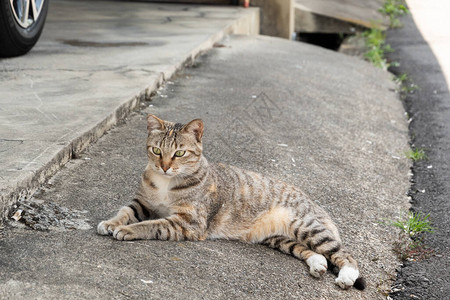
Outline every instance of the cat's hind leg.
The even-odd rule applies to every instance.
[[[309,249],[323,256],[340,269],[338,276],[335,281],[337,285],[343,289],[347,289],[353,286],[358,289],[364,289],[364,284],[363,279],[359,276],[359,272],[356,260],[347,252],[342,249],[342,244],[336,226],[327,218],[311,218],[304,222],[299,220],[293,222],[293,235],[301,244],[306,246]]]
[[[260,243],[274,249],[276,249],[286,254],[289,254],[297,258],[305,261],[309,268],[311,276],[318,278],[327,271],[327,262],[326,258],[322,255],[315,252],[302,245],[298,242],[290,238],[284,236],[278,235],[280,236],[273,236],[265,239]]]
[[[320,226],[316,226],[308,231],[308,233],[302,233],[300,238],[307,246],[311,250],[322,255],[340,270],[338,276],[335,281],[337,285],[343,289],[347,289],[353,286],[358,289],[364,289],[365,285],[364,281],[360,276],[356,260],[346,251],[342,249],[342,244],[338,235],[332,230]]]
[[[353,286],[362,291],[365,287],[365,281],[360,275],[358,268],[357,263],[350,254],[344,250],[340,249],[337,251],[333,251],[325,254],[332,264],[339,268],[339,272],[338,276],[335,281],[337,285],[343,289],[347,289]]]
[[[342,244],[339,237],[330,230],[325,230],[320,234],[311,239],[306,242],[309,247],[314,251],[325,256],[333,265],[337,266],[340,270],[335,282],[341,289],[347,289],[353,286],[356,288],[361,290],[365,288],[364,278],[360,277],[357,261],[346,251],[342,249]]]

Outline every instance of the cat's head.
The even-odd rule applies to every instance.
[[[202,147],[203,123],[201,119],[196,119],[186,124],[174,123],[162,120],[153,115],[148,115],[147,120],[148,135],[147,142],[147,152],[149,159],[149,165],[151,169],[157,173],[168,176],[183,175],[191,175],[197,168],[197,164],[202,156]]]

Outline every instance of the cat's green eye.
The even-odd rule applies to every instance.
[[[161,154],[161,150],[160,149],[156,147],[152,147],[152,152],[156,155],[160,155]]]
[[[180,157],[184,156],[184,155],[186,151],[182,150],[177,150],[179,151],[176,151],[174,156],[176,157]]]

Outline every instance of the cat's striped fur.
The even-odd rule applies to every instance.
[[[98,224],[98,233],[104,235],[112,235],[119,240],[147,239],[178,240],[230,239],[263,244],[305,261],[309,267],[312,276],[318,277],[327,270],[327,260],[340,269],[336,282],[342,289],[354,286],[363,290],[365,282],[360,278],[356,262],[348,252],[344,250],[337,229],[326,212],[314,203],[299,189],[279,181],[264,177],[256,173],[221,164],[209,164],[202,154],[203,121],[196,119],[185,125],[163,121],[150,114],[147,119],[149,132],[147,142],[149,162],[143,175],[141,184],[134,200],[129,205],[122,208],[114,218]]]

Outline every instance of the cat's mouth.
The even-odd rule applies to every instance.
[[[159,173],[164,176],[167,177],[172,177],[176,175],[178,175],[170,171],[166,172],[162,170],[159,170]]]

